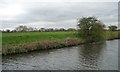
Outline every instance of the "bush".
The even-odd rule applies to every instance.
[[[80,29],[79,30],[79,34],[85,42],[96,42],[102,40],[103,40],[103,38],[104,32],[103,34],[105,25],[100,21],[96,18],[94,17],[84,17],[78,20],[78,26]]]

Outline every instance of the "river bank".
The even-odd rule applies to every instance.
[[[35,51],[28,53],[17,54],[4,56],[2,58],[2,70],[118,70],[118,43],[120,40],[120,39],[115,39],[117,40],[112,40],[101,42],[99,42],[95,44],[85,44],[69,47],[62,48],[58,49],[53,49],[45,50]]]
[[[40,40],[29,43],[23,43],[15,45],[6,45],[2,46],[2,55],[8,55],[21,53],[25,53],[33,51],[47,49],[51,49],[60,48],[69,47],[82,44],[86,42],[82,42],[84,41],[76,36],[78,35],[74,35],[73,38],[71,35],[69,36],[70,35],[66,36],[62,39],[56,39],[48,40],[50,39],[46,40]],[[105,36],[105,40],[119,39],[120,38],[117,33],[107,32],[107,34]]]

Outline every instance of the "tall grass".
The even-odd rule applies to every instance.
[[[104,34],[104,38],[108,40],[117,39],[119,38],[118,33],[120,31],[105,31]]]
[[[47,40],[43,41],[39,41],[27,44],[21,44],[14,46],[3,46],[2,54],[5,55],[7,55],[19,53],[23,53],[24,51],[24,53],[32,51],[46,49],[59,48],[67,47],[77,45],[80,43],[80,40],[76,38],[67,38],[63,40],[55,40],[51,41]]]

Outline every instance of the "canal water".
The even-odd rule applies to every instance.
[[[32,52],[25,54],[19,54],[15,55],[7,56],[2,57],[2,69],[5,70],[118,70],[118,41],[120,40],[110,40],[112,41],[107,41],[100,43],[86,44],[72,47],[57,49],[46,50],[34,52]]]

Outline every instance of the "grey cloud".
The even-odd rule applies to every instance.
[[[112,23],[118,21],[116,20],[118,15],[117,12],[117,1],[116,3],[114,2],[102,2],[104,3],[100,2],[101,3],[95,2],[96,3],[92,2],[82,2],[84,3],[80,2],[70,2],[54,3],[56,2],[50,3],[44,3],[40,2],[38,3],[28,3],[20,4],[23,6],[23,10],[27,13],[25,13],[21,15],[16,16],[15,19],[9,21],[5,20],[3,22],[3,28],[5,28],[9,26],[9,27],[18,25],[23,23],[23,24],[27,23],[26,24],[33,22],[39,21],[52,22],[54,23],[52,24],[36,24],[33,26],[39,27],[37,26],[52,27],[62,27],[67,28],[71,26],[71,27],[75,27],[75,23],[77,22],[74,21],[70,23],[71,22],[65,22],[65,20],[69,20],[68,21],[75,19],[74,20],[83,16],[95,16],[99,18],[101,20],[106,23]]]

